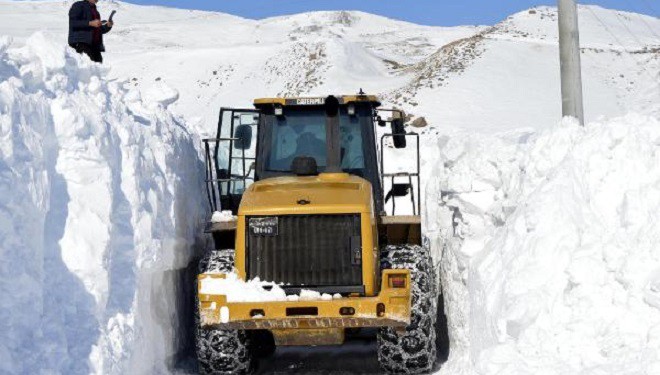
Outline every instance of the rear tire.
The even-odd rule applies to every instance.
[[[201,327],[199,317],[199,303],[197,295],[197,290],[195,287],[195,300],[196,346],[200,374],[250,374],[254,369],[254,362],[251,350],[250,336],[245,330],[234,330],[206,329]],[[234,250],[215,250],[207,253],[199,262],[198,274],[209,273],[228,273],[233,271],[234,265]]]
[[[410,269],[412,281],[411,290],[412,297],[411,306],[411,324],[405,328],[405,333],[398,334],[394,328],[386,327],[380,328],[377,336],[378,348],[378,359],[382,369],[391,374],[422,374],[429,373],[433,370],[436,360],[436,335],[437,305],[438,297],[435,273],[431,256],[426,248],[414,245],[402,245],[396,246],[390,245],[384,249],[381,260],[383,269]]]
[[[449,338],[447,318],[445,314],[444,301],[444,296],[442,292],[440,292],[438,298],[438,302],[436,328],[436,346],[437,356],[439,363],[443,363],[447,361],[449,356],[450,347],[449,346]]]
[[[258,358],[264,358],[269,357],[274,354],[276,350],[276,346],[273,335],[270,331],[266,330],[251,330],[250,333],[251,337],[252,349],[253,354]]]

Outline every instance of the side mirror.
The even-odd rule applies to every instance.
[[[406,137],[406,133],[404,125],[403,118],[394,118],[391,123],[391,127],[393,136],[393,141],[394,147],[398,149],[407,147]]]
[[[241,150],[246,150],[250,149],[252,141],[252,125],[240,125],[235,128],[234,138],[237,138],[234,142],[234,148]]]

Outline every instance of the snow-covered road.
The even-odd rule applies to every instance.
[[[362,333],[347,337],[347,342],[341,346],[297,347],[279,347],[273,355],[259,360],[255,375],[290,374],[297,374],[314,375],[318,374],[337,375],[359,375],[382,374],[377,358],[377,349],[375,337],[375,330],[370,329]],[[178,365],[174,372],[175,375],[196,375],[194,358],[187,358]]]
[[[278,348],[274,356],[260,360],[257,374],[329,374],[338,375],[381,374],[376,355],[376,343],[374,338],[364,337],[360,338],[353,338],[341,347],[334,347],[330,346],[310,348],[300,348],[296,347]]]

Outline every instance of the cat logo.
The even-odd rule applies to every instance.
[[[296,104],[299,105],[323,105],[324,103],[324,99],[322,98],[300,98],[296,99]]]

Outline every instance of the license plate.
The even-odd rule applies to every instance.
[[[249,230],[252,235],[261,236],[278,236],[278,217],[266,217],[264,218],[249,218]]]

